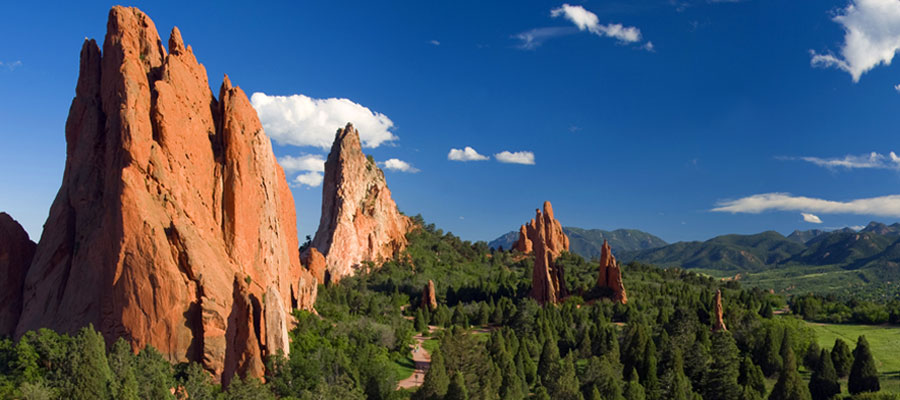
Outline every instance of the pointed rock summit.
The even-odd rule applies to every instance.
[[[513,249],[526,253],[533,252],[535,257],[532,279],[532,285],[531,296],[541,304],[555,304],[567,294],[562,266],[555,265],[555,259],[564,251],[569,251],[569,240],[563,231],[560,222],[554,218],[552,206],[548,200],[543,203],[543,213],[540,209],[536,209],[536,216],[527,224],[521,226],[519,238]]]
[[[13,335],[22,310],[22,293],[24,281],[35,252],[36,244],[30,240],[28,235],[21,225],[5,212],[0,212],[0,278],[0,319],[0,336]]]
[[[437,308],[437,304],[435,288],[433,281],[429,280],[425,286],[423,290],[420,308],[426,308],[431,311],[433,311]]]
[[[615,257],[612,253],[611,248],[605,239],[601,249],[601,253],[597,285],[598,287],[605,288],[609,288],[612,292],[612,299],[617,302],[627,304],[627,294],[622,279],[621,269]]]
[[[351,123],[338,130],[332,147],[325,164],[322,207],[319,227],[311,245],[325,256],[327,281],[336,282],[344,277],[352,275],[367,262],[378,264],[391,258],[407,245],[406,234],[413,226],[412,220],[399,212],[387,186],[384,174],[371,157],[363,154],[358,132]]]
[[[722,303],[722,295],[721,290],[717,290],[715,299],[714,308],[714,315],[715,319],[712,330],[715,331],[727,331],[726,325],[725,325],[723,317],[724,313]]]
[[[177,28],[172,30],[166,51],[151,19],[137,8],[112,7],[102,53],[94,40],[86,40],[82,48],[79,78],[66,125],[67,157],[63,180],[24,283],[22,312],[15,334],[44,327],[71,333],[91,322],[110,342],[122,336],[137,350],[151,344],[172,362],[197,361],[227,383],[233,372],[261,377],[263,357],[281,351],[288,353],[287,336],[291,307],[311,310],[316,296],[316,279],[300,265],[294,201],[283,172],[272,153],[271,144],[244,92],[226,78],[217,98],[210,89],[205,68],[197,62],[191,47],[185,45]]]

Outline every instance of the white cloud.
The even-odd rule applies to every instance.
[[[435,40],[430,40],[429,43],[435,46],[440,46],[441,43],[439,41]]]
[[[809,162],[822,167],[831,168],[860,169],[896,169],[900,170],[900,157],[893,151],[885,155],[874,152],[864,155],[847,155],[837,158],[803,157],[788,157],[785,159],[795,159]]]
[[[548,40],[552,38],[563,36],[575,33],[578,31],[572,27],[545,27],[543,28],[536,28],[513,36],[513,38],[520,40],[520,44],[517,46],[519,49],[532,50],[538,47]]]
[[[447,159],[454,161],[480,161],[487,160],[490,158],[478,153],[474,148],[467,146],[463,149],[458,149],[452,148],[448,154]]]
[[[359,132],[363,147],[374,148],[380,145],[398,139],[392,132],[394,128],[393,122],[386,116],[345,98],[314,99],[301,94],[286,96],[271,96],[257,91],[251,97],[251,103],[256,110],[268,136],[281,145],[312,146],[329,149],[334,140],[335,132],[349,122],[353,124]]]
[[[514,152],[504,151],[494,155],[497,161],[504,163],[509,163],[529,165],[534,165],[535,163],[534,154],[529,151],[522,151]]]
[[[844,201],[836,201],[798,196],[794,196],[788,193],[768,193],[749,196],[735,200],[717,202],[717,207],[710,210],[715,212],[748,213],[755,214],[772,210],[814,212],[822,214],[846,214],[869,215],[888,217],[900,217],[900,195],[893,195]]]
[[[802,218],[805,222],[819,224],[823,223],[823,222],[819,217],[814,214],[808,213],[801,213]]]
[[[310,155],[303,155],[298,157],[290,156],[286,156],[278,159],[279,163],[286,172],[309,171],[324,172],[324,167],[325,159],[320,155],[308,154]]]
[[[853,226],[849,226],[849,228],[855,230],[855,231],[859,231],[865,228],[865,226],[863,225],[855,225]]]
[[[894,86],[895,91],[900,92],[900,84],[898,84]]]
[[[306,173],[301,174],[295,177],[294,181],[296,184],[309,186],[314,187],[321,185],[323,181],[323,174],[319,172],[311,171]]]
[[[840,10],[832,20],[841,25],[845,31],[844,40],[838,57],[830,53],[824,54],[818,54],[814,51],[810,50],[812,57],[811,66],[835,67],[848,72],[851,76],[854,82],[858,82],[862,74],[881,64],[890,65],[895,53],[900,47],[900,1],[894,0],[852,0],[846,8]]]
[[[415,168],[407,162],[394,158],[385,161],[381,164],[383,168],[390,170],[411,173],[416,173],[421,171]]]
[[[587,31],[599,36],[611,37],[625,43],[631,43],[640,42],[642,37],[641,32],[638,28],[625,26],[611,23],[606,25],[600,24],[597,15],[577,5],[573,6],[568,4],[563,4],[561,7],[551,10],[551,17],[557,17],[562,16],[573,23],[582,31]],[[652,43],[650,47],[652,50]]]
[[[20,67],[24,64],[19,60],[11,62],[4,62],[0,61],[0,67],[6,68],[10,71],[12,71],[19,67]]]

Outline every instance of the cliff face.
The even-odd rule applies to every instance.
[[[612,252],[608,243],[605,239],[601,249],[601,253],[597,286],[611,289],[613,294],[612,299],[623,304],[627,304],[627,294],[622,279],[622,275],[620,266]]]
[[[401,214],[392,198],[381,169],[363,154],[358,133],[351,123],[344,128],[339,129],[325,165],[322,208],[320,223],[312,245],[325,255],[327,280],[337,283],[342,277],[353,275],[367,260],[377,264],[392,257],[407,245],[405,234],[413,227],[411,219]]]
[[[21,225],[5,212],[0,212],[0,278],[0,318],[0,335],[13,335],[22,310],[22,290],[26,274],[34,256],[36,245],[29,237]]]
[[[529,248],[533,251],[535,259],[532,276],[532,285],[531,296],[541,304],[549,303],[554,304],[567,295],[565,285],[564,272],[561,266],[555,264],[555,260],[562,252],[568,250],[569,242],[562,230],[561,224],[554,217],[551,202],[545,201],[543,207],[543,212],[538,208],[535,218],[520,228],[520,237],[513,248],[527,253]]]
[[[152,21],[141,10],[116,6],[111,9],[102,54],[94,40],[86,40],[82,48],[79,80],[66,125],[67,157],[63,181],[53,205],[24,286],[22,315],[16,333],[44,327],[70,333],[91,322],[110,341],[123,336],[137,349],[152,344],[172,362],[197,361],[227,382],[234,371],[260,376],[261,357],[281,350],[287,353],[287,325],[291,306],[311,310],[315,299],[315,279],[300,265],[293,198],[283,172],[272,153],[271,144],[244,92],[225,78],[217,99],[210,90],[205,68],[197,62],[190,46],[185,46],[177,28],[173,29],[166,50]]]

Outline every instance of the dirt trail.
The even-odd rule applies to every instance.
[[[431,338],[430,332],[434,332],[440,328],[436,326],[429,326],[429,336],[424,336],[420,333],[414,336],[415,344],[411,345],[413,360],[415,364],[415,371],[411,376],[398,382],[398,388],[406,389],[419,387],[423,384],[425,375],[430,367],[431,359],[431,355],[424,347],[424,342]]]

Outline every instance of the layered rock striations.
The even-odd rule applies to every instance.
[[[325,164],[322,209],[319,226],[311,245],[325,255],[327,280],[337,282],[343,277],[352,275],[367,262],[378,264],[393,257],[407,245],[406,235],[413,225],[411,219],[400,213],[387,186],[384,174],[372,159],[363,154],[358,132],[350,123],[338,130],[332,147]]]
[[[612,293],[612,299],[617,302],[627,304],[627,294],[622,279],[622,273],[618,262],[612,252],[608,242],[604,240],[601,250],[601,255],[599,265],[599,271],[598,275],[597,286],[603,288],[609,288]]]
[[[520,236],[513,248],[526,253],[533,252],[535,258],[532,276],[532,285],[531,296],[541,304],[554,304],[567,295],[563,268],[555,263],[556,258],[564,251],[568,251],[569,245],[568,237],[562,232],[561,224],[554,218],[552,206],[548,200],[543,204],[543,212],[538,208],[535,218],[520,228]]]
[[[282,170],[273,155],[270,142],[244,92],[225,78],[217,99],[210,89],[205,68],[198,63],[190,46],[185,46],[177,28],[173,29],[166,50],[151,19],[136,8],[117,7],[111,9],[102,53],[94,40],[86,40],[81,51],[80,75],[66,125],[67,157],[62,184],[54,202],[24,286],[23,312],[15,333],[46,327],[70,333],[91,322],[110,341],[124,336],[136,350],[151,344],[172,362],[197,361],[227,383],[233,372],[261,376],[262,356],[288,351],[287,330],[291,307],[311,310],[315,299],[316,279],[300,265],[293,198]]]
[[[431,279],[430,279],[423,289],[422,297],[420,307],[424,309],[425,308],[433,312],[437,307],[436,293],[434,283]]]
[[[35,252],[36,244],[30,240],[28,235],[21,225],[5,212],[0,212],[0,336],[13,335],[22,310],[22,293],[24,281]]]
[[[717,290],[715,298],[714,309],[714,318],[712,330],[715,331],[726,331],[727,328],[724,322],[724,313],[722,303],[722,295],[721,290]]]

